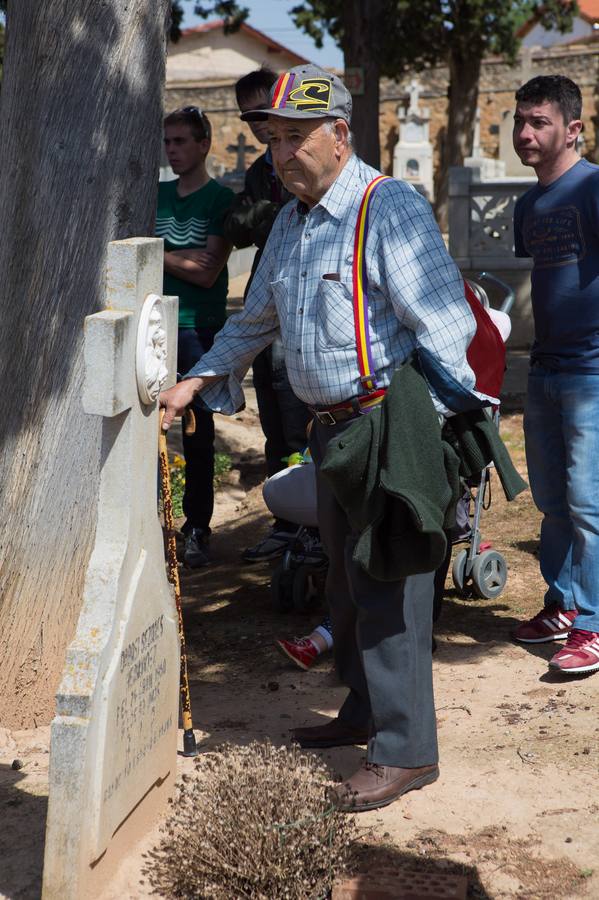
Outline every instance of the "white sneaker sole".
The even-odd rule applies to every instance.
[[[572,668],[563,668],[560,664],[549,661],[549,667],[566,675],[571,674],[573,675],[593,672],[599,670],[599,660],[597,663],[587,666]]]
[[[560,640],[564,640],[568,637],[570,630],[561,633],[557,633],[553,635],[545,637],[533,639],[527,638],[521,638],[513,636],[513,639],[519,643],[532,644],[556,641]]]

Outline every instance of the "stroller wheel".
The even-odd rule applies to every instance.
[[[270,589],[271,598],[274,609],[280,612],[289,612],[293,607],[293,587],[295,572],[280,565],[273,572],[271,580]]]
[[[309,566],[301,564],[295,569],[292,588],[292,599],[293,607],[299,612],[306,612],[313,608],[318,594],[315,583],[314,575]]]
[[[503,556],[495,550],[484,550],[474,561],[472,572],[472,580],[477,594],[483,598],[492,599],[498,597],[502,592],[507,581],[507,565]]]
[[[454,560],[452,568],[452,577],[453,583],[456,589],[464,598],[468,598],[472,596],[472,586],[471,577],[466,575],[466,569],[468,557],[468,552],[465,548],[459,551]]]

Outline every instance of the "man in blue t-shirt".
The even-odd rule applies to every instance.
[[[534,77],[517,91],[513,138],[515,149],[523,163],[534,168],[539,183],[518,200],[514,213],[515,255],[533,258],[532,300],[535,331],[524,423],[527,461],[533,498],[543,514],[540,551],[540,568],[547,585],[543,609],[529,621],[521,623],[512,634],[516,640],[529,644],[566,638],[566,644],[552,658],[548,665],[569,675],[599,670],[599,345],[599,167],[580,158],[575,147],[581,130],[582,97],[578,86],[564,75]]]

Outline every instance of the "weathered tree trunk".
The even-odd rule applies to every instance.
[[[379,112],[379,91],[380,65],[377,50],[379,35],[383,20],[383,0],[353,0],[343,6],[343,28],[344,34],[342,42],[345,68],[355,67],[364,69],[364,95],[353,95],[353,105],[352,128],[355,138],[357,154],[369,164],[378,168],[380,164]]]
[[[458,46],[451,49],[449,60],[450,79],[449,86],[449,99],[446,136],[443,146],[435,193],[435,210],[438,221],[443,232],[447,229],[449,174],[449,167],[463,165],[464,159],[472,153],[478,98],[482,51],[478,52],[476,47],[471,47],[469,52],[462,52]]]
[[[103,306],[106,244],[110,240],[152,233],[161,138],[161,94],[164,75],[166,0],[20,0],[9,3],[0,116],[0,517],[0,721],[8,727],[49,720],[53,711],[53,696],[78,616],[84,576],[95,533],[100,420],[84,414],[81,406],[83,318]]]

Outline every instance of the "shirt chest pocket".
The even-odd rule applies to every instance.
[[[321,349],[330,349],[347,348],[356,345],[355,335],[352,290],[351,286],[343,282],[321,278],[319,284],[316,300],[316,342]]]

